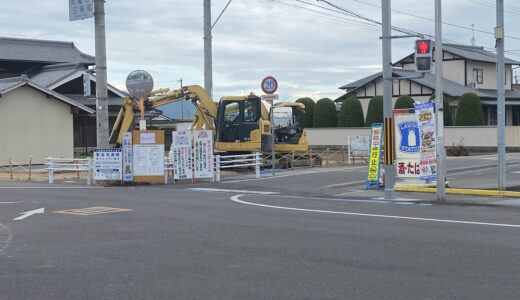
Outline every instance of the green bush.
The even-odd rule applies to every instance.
[[[444,126],[453,126],[453,122],[451,114],[451,111],[448,98],[445,95],[443,98],[443,108],[444,112],[443,117],[444,115]],[[430,101],[431,100],[435,99],[435,93],[430,97]]]
[[[484,123],[483,109],[481,104],[480,99],[476,94],[472,93],[465,93],[460,99],[456,119],[456,126],[482,126]]]
[[[399,97],[398,97],[394,105],[394,109],[401,109],[410,108],[414,108],[414,104],[415,102],[410,96],[404,95]]]
[[[366,127],[371,127],[373,123],[383,123],[383,96],[376,96],[372,98],[369,102],[365,124]]]
[[[362,106],[359,100],[355,97],[351,97],[345,100],[344,100],[340,111],[338,115],[338,127],[364,127],[364,118]]]
[[[335,103],[331,99],[327,98],[323,98],[318,101],[314,109],[314,116],[313,127],[317,128],[324,127],[337,127],[337,113]]]
[[[303,103],[305,106],[305,113],[300,113],[299,112],[297,117],[299,122],[303,128],[312,128],[313,126],[313,121],[315,102],[310,98],[300,98],[295,102],[299,103]]]

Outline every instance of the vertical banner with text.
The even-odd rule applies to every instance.
[[[370,146],[370,153],[368,165],[368,170],[366,186],[367,189],[371,187],[374,188],[379,188],[380,168],[381,148],[383,133],[383,123],[372,123]]]
[[[123,181],[125,182],[129,182],[133,181],[133,151],[132,132],[126,132],[123,134],[122,141],[122,146],[123,168]]]
[[[419,168],[420,136],[419,129],[416,116],[413,109],[398,109],[393,110],[396,153],[396,170],[397,178],[412,178],[419,179],[420,173]]]
[[[436,141],[435,118],[433,106],[433,101],[421,103],[415,103],[415,112],[419,128],[420,136],[420,163],[419,161],[420,177],[421,180],[434,180],[436,177]]]
[[[191,131],[173,131],[172,134],[173,159],[174,179],[193,179],[192,146],[192,135]]]
[[[214,174],[213,161],[213,132],[210,130],[195,130],[194,133],[194,147],[195,157],[194,161],[195,165],[194,172],[195,170],[195,178],[213,178]]]

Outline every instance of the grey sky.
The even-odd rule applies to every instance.
[[[302,3],[304,2],[329,8],[325,3],[312,0],[234,0],[213,31],[214,89],[215,97],[253,92],[260,93],[259,83],[264,76],[273,75],[280,81],[279,92],[282,99],[291,101],[303,96],[310,96],[316,100],[323,97],[335,98],[343,94],[337,87],[381,70],[381,27],[362,24],[349,17]],[[156,80],[156,87],[179,87],[178,79],[183,78],[185,84],[203,84],[202,0],[106,0],[107,44],[109,82],[123,88],[126,75],[134,69],[147,69]],[[93,20],[68,22],[68,0],[48,0],[44,1],[12,1],[0,11],[0,26],[3,36],[73,41],[81,51],[94,55],[94,31]],[[492,32],[496,22],[494,0],[443,0],[443,21],[468,28],[473,23],[477,30]],[[506,38],[506,50],[517,50],[516,53],[506,53],[507,57],[520,61],[520,2],[506,0],[506,34],[514,38]],[[392,0],[392,9],[430,19],[434,19],[434,0]],[[373,19],[381,20],[380,0],[328,0],[333,3]],[[432,35],[435,31],[433,22],[394,12],[391,17],[393,25]],[[472,30],[443,25],[445,41],[469,44]],[[393,40],[393,62],[412,52],[413,39]],[[494,40],[491,34],[476,32],[475,37],[478,45],[494,49]],[[215,18],[229,0],[213,0],[212,13]]]

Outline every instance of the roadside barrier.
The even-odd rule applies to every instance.
[[[92,164],[91,162],[91,158],[82,159],[66,158],[56,158],[48,157],[46,165],[47,165],[49,184],[54,184],[54,172],[59,171],[77,172],[79,179],[79,172],[87,172],[87,185],[91,185],[91,168]]]
[[[13,174],[15,171],[18,175],[19,172],[27,172],[28,174],[28,178],[29,182],[31,180],[32,168],[32,156],[29,160],[28,164],[23,165],[23,164],[18,163],[15,161],[10,157],[9,158],[9,163],[7,167],[5,166],[0,165],[0,170],[4,170],[9,172],[9,178],[11,181],[15,179],[14,178]]]
[[[223,169],[240,168],[255,167],[255,174],[256,178],[260,178],[260,167],[262,164],[261,153],[253,153],[255,154],[233,155],[229,155],[224,156],[218,155],[215,156],[215,181],[220,183],[221,171]]]

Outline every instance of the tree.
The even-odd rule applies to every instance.
[[[309,98],[300,98],[295,102],[299,103],[303,103],[305,106],[305,113],[299,113],[297,117],[299,123],[300,123],[303,128],[312,128],[313,126],[313,121],[315,102],[313,99]]]
[[[479,98],[476,94],[472,93],[464,93],[460,99],[456,119],[456,126],[482,126],[484,123],[484,118],[482,105]]]
[[[340,111],[338,115],[338,127],[364,127],[364,118],[362,106],[359,100],[355,97],[351,97],[345,100],[344,100]]]
[[[410,108],[414,108],[414,104],[415,102],[410,96],[404,95],[399,97],[398,97],[394,105],[394,109],[401,109]]]
[[[335,103],[331,99],[327,98],[323,98],[318,101],[314,109],[314,116],[313,127],[317,128],[324,127],[337,127],[337,112]]]
[[[444,126],[453,126],[453,122],[451,114],[451,111],[448,98],[445,96],[443,96],[443,109],[444,111],[443,116],[444,122]],[[430,98],[430,100],[434,100],[435,98],[435,92]]]
[[[365,126],[370,127],[371,127],[373,123],[383,123],[383,96],[376,96],[372,98],[369,102],[365,124]]]

